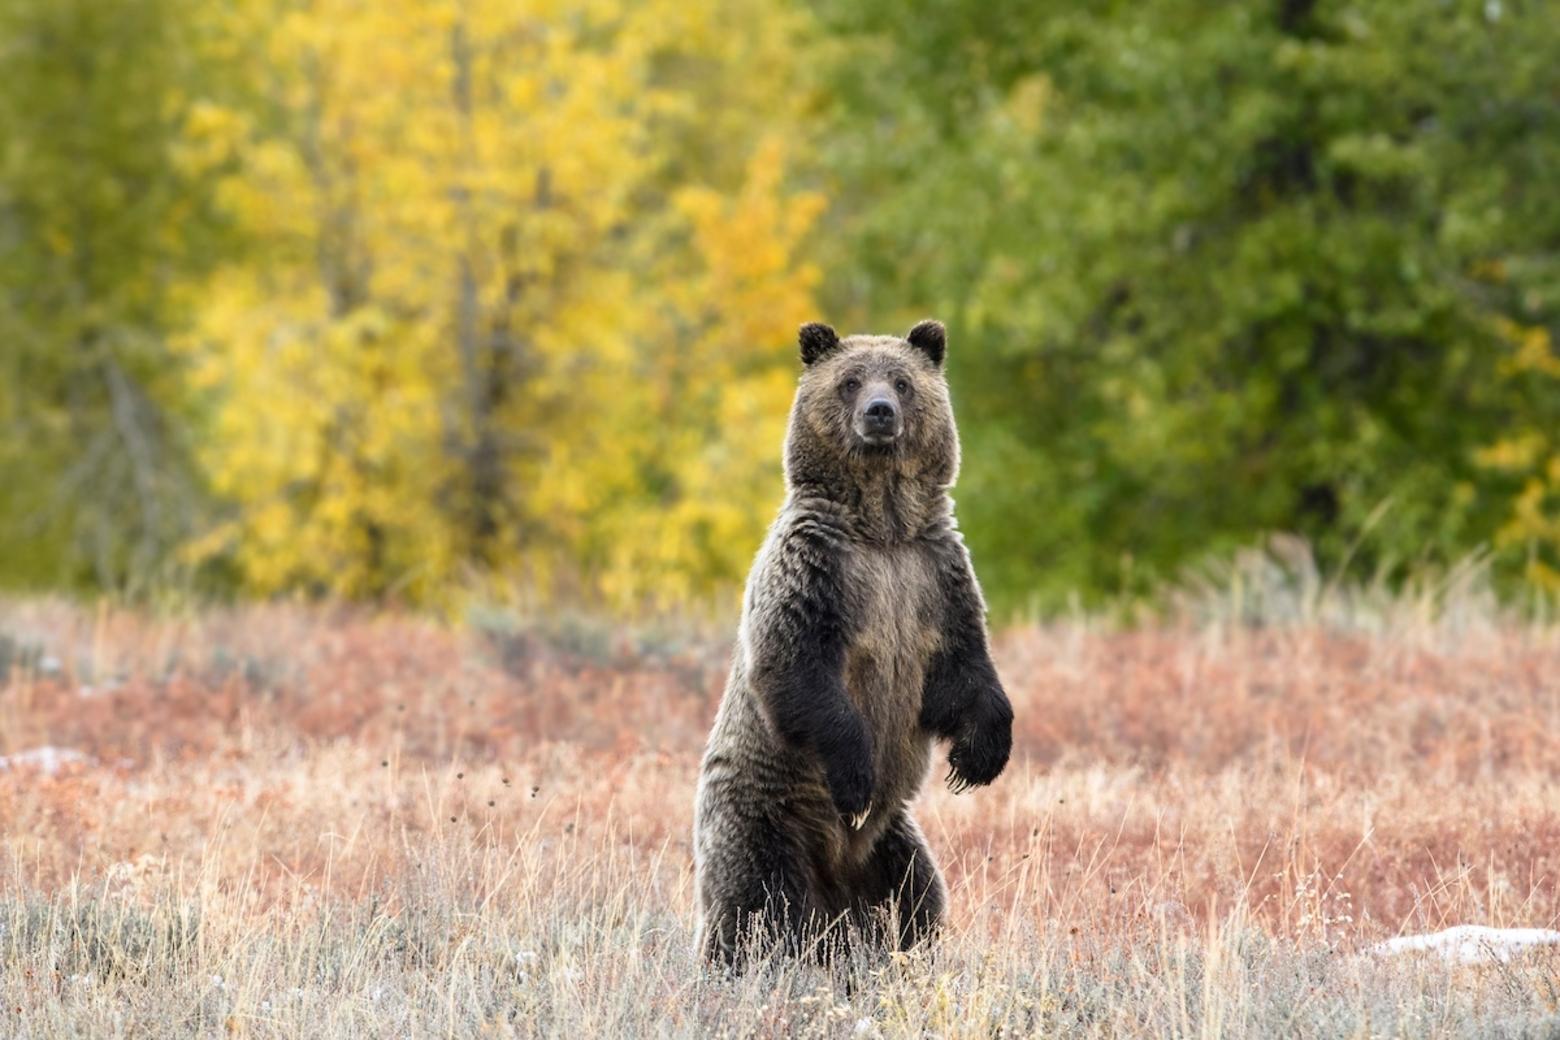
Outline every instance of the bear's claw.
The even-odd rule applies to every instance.
[[[945,781],[948,788],[953,794],[960,795],[978,785],[974,782],[959,774],[956,766],[950,765]]]
[[[869,816],[871,811],[870,806],[849,818],[852,829],[859,830],[863,827]]]

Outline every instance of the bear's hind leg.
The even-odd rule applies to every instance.
[[[747,833],[724,840],[715,856],[701,867],[699,884],[702,913],[700,947],[705,960],[741,971],[753,955],[763,956],[778,947],[792,956],[808,950],[822,919],[796,852],[777,829],[765,823],[744,828]]]
[[[857,891],[857,915],[860,926],[867,935],[877,937],[879,943],[897,950],[907,950],[934,934],[943,916],[946,900],[943,880],[919,827],[905,809],[900,809],[873,849],[864,866]]]

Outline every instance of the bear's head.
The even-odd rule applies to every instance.
[[[940,322],[927,320],[916,324],[906,336],[853,335],[842,339],[827,325],[812,322],[800,328],[799,341],[804,366],[791,415],[785,458],[788,483],[828,489],[879,481],[883,477],[906,479],[938,492],[952,485],[958,469],[959,446],[943,368],[947,336]]]

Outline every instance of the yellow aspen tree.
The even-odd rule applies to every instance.
[[[675,3],[319,0],[251,8],[265,104],[236,146],[243,158],[223,197],[257,247],[211,280],[184,350],[209,409],[202,459],[214,489],[232,505],[232,518],[191,550],[231,556],[250,587],[441,602],[480,575],[607,596],[620,604],[654,597],[632,573],[657,574],[661,593],[692,594],[733,573],[729,541],[751,533],[770,500],[736,504],[733,518],[689,502],[722,484],[744,490],[774,471],[775,437],[722,461],[711,435],[733,410],[753,409],[778,422],[791,328],[809,312],[813,272],[796,249],[819,203],[787,188],[777,145],[760,146],[759,126],[783,130],[792,107],[772,34],[738,41],[722,28],[720,8],[691,11]],[[753,157],[735,176],[687,161],[698,149]],[[762,69],[770,91],[708,89],[749,79]],[[207,136],[230,131],[231,121],[208,117]],[[711,127],[734,137],[712,144]]]
[[[735,591],[783,491],[780,451],[798,366],[794,346],[796,328],[814,312],[812,293],[821,271],[803,252],[807,238],[824,204],[818,193],[787,194],[781,189],[786,159],[780,138],[769,138],[753,154],[741,188],[730,196],[706,187],[684,189],[675,198],[677,210],[692,228],[692,274],[667,281],[665,338],[675,343],[669,356],[642,371],[643,412],[651,425],[638,444],[645,497],[606,510],[595,527],[608,550],[605,586],[614,601],[672,603]],[[654,525],[641,522],[646,514],[658,517]]]

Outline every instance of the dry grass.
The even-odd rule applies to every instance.
[[[51,744],[92,756],[50,775],[24,766],[0,771],[0,1036],[441,1036],[492,1035],[975,1036],[1046,1035],[1560,1036],[1560,955],[1458,969],[1427,959],[1378,960],[1361,951],[1378,938],[1461,923],[1557,926],[1560,911],[1560,633],[1527,624],[1428,620],[1411,610],[1350,624],[1318,612],[1275,627],[1232,626],[1217,609],[1195,622],[1118,632],[1077,624],[1008,630],[998,656],[1019,714],[1016,760],[995,787],[956,798],[932,788],[918,810],[952,886],[951,930],[935,949],[832,973],[786,964],[731,982],[702,974],[691,956],[690,808],[697,756],[724,677],[721,637],[630,634],[582,622],[531,627],[495,614],[458,631],[414,619],[261,607],[176,621],[30,601],[0,607],[0,756]]]

